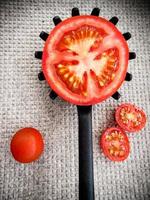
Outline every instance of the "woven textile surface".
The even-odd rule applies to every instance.
[[[128,43],[130,50],[137,52],[137,58],[129,62],[129,66],[128,71],[133,74],[133,80],[130,82],[125,82],[119,90],[122,96],[118,102],[111,98],[102,103],[93,106],[93,142],[95,199],[98,200],[139,200],[150,199],[150,127],[148,122],[144,129],[139,134],[130,134],[129,137],[131,144],[131,153],[129,157],[125,162],[119,163],[111,162],[105,158],[99,148],[98,141],[100,135],[105,128],[115,125],[114,118],[114,110],[121,102],[131,102],[142,108],[146,111],[148,119],[150,116],[150,19],[150,6],[148,1],[104,0],[37,0],[4,1],[0,0],[0,200],[78,200],[78,119],[76,106],[67,103],[58,98],[54,101],[50,100],[49,95],[50,89],[47,83],[39,81],[37,76],[41,68],[41,61],[34,58],[34,52],[37,50],[42,50],[44,43],[38,36],[42,30],[49,32],[54,26],[52,19],[55,15],[59,15],[63,19],[70,16],[72,7],[79,7],[81,14],[90,14],[93,7],[101,7],[101,16],[109,19],[113,16],[118,16],[119,21],[117,25],[121,32],[131,32],[132,37]],[[35,127],[42,133],[45,143],[45,149],[44,153],[38,161],[30,164],[18,164],[12,157],[9,148],[11,136],[20,128],[30,126]]]

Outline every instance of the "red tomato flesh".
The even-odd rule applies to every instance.
[[[131,132],[135,132],[139,131],[145,126],[146,122],[146,116],[143,110],[142,110],[134,105],[133,105],[129,103],[127,103],[120,105],[116,110],[115,115],[116,121],[120,127],[126,131]]]
[[[128,156],[130,151],[130,147],[128,138],[124,131],[121,129],[116,127],[112,127],[105,130],[102,134],[100,138],[100,146],[105,156],[109,158],[110,160],[115,161],[121,161],[125,160]]]
[[[11,151],[14,158],[19,162],[24,163],[28,163],[34,161],[39,158],[42,153],[44,148],[44,144],[43,141],[42,136],[39,131],[33,128],[24,128],[20,130],[16,132],[16,133],[13,137],[11,141]]]
[[[65,100],[78,105],[89,105],[101,102],[116,92],[116,91],[121,85],[125,78],[127,69],[129,52],[127,43],[122,35],[112,23],[100,17],[92,16],[76,16],[63,21],[56,26],[49,35],[44,47],[42,59],[42,68],[47,81],[52,89],[61,97]]]

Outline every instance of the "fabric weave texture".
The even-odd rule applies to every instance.
[[[34,58],[34,52],[43,48],[44,42],[38,37],[41,31],[50,32],[54,26],[52,19],[55,15],[59,15],[63,19],[70,17],[72,7],[78,7],[81,14],[90,14],[93,7],[99,7],[101,11],[100,15],[108,19],[114,16],[118,16],[119,21],[117,26],[121,32],[130,32],[133,36],[128,42],[130,51],[135,51],[137,55],[136,59],[129,62],[129,66],[128,71],[133,74],[133,80],[130,82],[125,82],[119,90],[122,96],[118,102],[111,98],[102,103],[93,106],[93,142],[95,193],[95,200],[146,200],[150,199],[150,126],[148,122],[146,126],[140,133],[134,134],[129,134],[131,145],[131,153],[129,157],[125,162],[119,163],[115,163],[110,161],[105,158],[99,148],[98,141],[100,135],[105,128],[115,125],[114,118],[114,109],[120,104],[124,102],[129,102],[134,103],[145,110],[149,119],[150,115],[150,89],[149,85],[150,81],[150,6],[148,1],[132,0],[73,0],[15,0],[7,1],[1,0],[0,3],[0,200],[78,200],[78,119],[76,106],[67,103],[58,98],[54,101],[50,100],[49,95],[50,89],[47,83],[39,81],[37,76],[41,69],[41,61]],[[45,151],[41,158],[36,162],[29,164],[18,164],[12,157],[10,151],[10,140],[13,134],[20,128],[33,126],[42,132],[45,142]]]

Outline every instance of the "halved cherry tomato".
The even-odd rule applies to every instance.
[[[14,158],[19,162],[24,163],[28,163],[34,161],[39,158],[42,153],[44,148],[44,144],[43,141],[42,136],[39,131],[33,128],[24,128],[20,130],[16,132],[16,133],[13,137],[11,141],[11,151]]]
[[[131,132],[135,132],[139,131],[145,126],[146,122],[146,116],[143,110],[142,110],[134,105],[133,105],[129,103],[127,103],[120,105],[116,110],[115,115],[116,121],[120,127],[126,131]]]
[[[128,138],[124,131],[121,129],[116,127],[112,127],[105,130],[102,134],[100,138],[100,147],[101,147],[104,154],[107,157],[111,160],[114,161],[121,161],[125,160],[128,156],[130,151],[130,146]]]
[[[104,100],[116,92],[116,91],[121,85],[125,78],[128,64],[129,51],[127,43],[122,35],[112,23],[103,18],[94,16],[88,16],[78,16],[67,19],[58,24],[49,35],[44,47],[42,59],[42,68],[47,81],[52,89],[62,98],[74,104],[81,105],[88,105],[100,102]]]

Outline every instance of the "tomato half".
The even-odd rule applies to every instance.
[[[139,131],[145,126],[146,122],[146,116],[143,110],[142,110],[134,105],[133,105],[129,103],[127,103],[120,105],[116,110],[115,115],[116,121],[120,127],[126,131],[131,132],[135,132]]]
[[[101,147],[104,154],[107,157],[111,160],[114,161],[121,161],[125,160],[128,156],[130,151],[130,147],[128,138],[124,131],[121,129],[116,127],[112,127],[105,130],[102,134],[100,138],[100,147]]]
[[[11,151],[14,158],[19,162],[24,163],[28,163],[34,161],[39,158],[43,151],[44,147],[44,145],[43,141],[42,136],[39,131],[33,128],[24,128],[20,130],[16,132],[16,133],[13,137],[11,141]]]
[[[67,19],[59,23],[52,31],[47,38],[43,52],[42,59],[42,66],[45,77],[51,88],[61,97],[65,100],[78,105],[91,105],[102,101],[114,94],[121,85],[125,77],[127,71],[129,52],[127,43],[122,35],[114,25],[105,19],[95,16],[88,16],[78,16]]]

